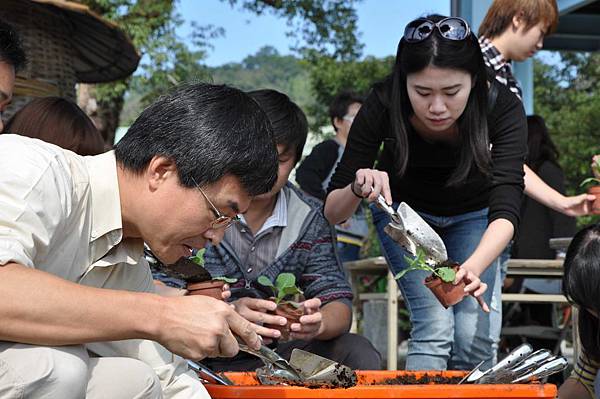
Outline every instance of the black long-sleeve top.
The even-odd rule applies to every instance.
[[[324,202],[327,193],[323,187],[325,179],[329,176],[338,159],[338,149],[340,144],[331,138],[322,142],[314,147],[312,151],[302,162],[296,170],[296,181],[302,190]]]
[[[528,197],[524,197],[521,210],[521,224],[518,237],[513,246],[513,257],[528,259],[554,259],[556,255],[555,251],[549,247],[549,239],[559,237],[570,237],[576,232],[576,222],[574,217],[570,217],[551,209]],[[541,179],[558,192],[565,194],[564,177],[562,169],[555,162],[545,161],[535,171]]]
[[[405,173],[400,178],[394,168],[394,134],[389,120],[389,80],[375,86],[361,108],[353,123],[343,155],[330,184],[328,191],[344,187],[354,181],[356,170],[363,168],[372,168],[377,159],[377,169],[388,172],[393,201],[404,201],[417,210],[440,216],[452,216],[489,207],[488,222],[501,218],[509,220],[517,231],[523,187],[523,166],[526,154],[527,130],[526,118],[522,104],[505,86],[495,83],[498,94],[493,107],[487,116],[492,165],[491,177],[486,177],[474,164],[464,184],[449,187],[446,183],[458,164],[459,148],[442,142],[426,142],[410,126],[408,131],[409,157]],[[383,142],[383,148],[378,158],[378,152]]]

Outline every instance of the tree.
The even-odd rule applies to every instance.
[[[560,61],[552,64],[547,64],[538,59],[534,62],[534,79],[535,113],[544,117],[552,137],[560,152],[559,161],[565,173],[567,192],[571,194],[581,193],[583,189],[579,185],[582,180],[590,175],[590,164],[592,156],[600,153],[600,131],[597,124],[600,119],[600,53],[581,53],[562,52],[560,56]],[[589,222],[590,217],[580,218],[580,225]]]
[[[210,39],[223,33],[223,29],[210,26],[196,25],[193,38],[196,50],[192,51],[175,33],[175,29],[183,21],[175,11],[175,1],[169,0],[83,0],[93,11],[111,20],[128,33],[137,49],[142,55],[142,74],[146,80],[138,83],[151,85],[153,89],[149,92],[155,96],[182,81],[181,77],[193,75],[203,76],[205,70],[199,65],[209,44]],[[259,14],[270,11],[281,17],[286,18],[291,28],[289,35],[294,35],[295,30],[299,30],[297,51],[302,52],[310,49],[344,59],[354,57],[360,53],[361,47],[357,40],[356,27],[357,18],[353,5],[356,0],[222,0]],[[87,112],[92,113],[106,141],[112,143],[123,104],[123,98],[132,80],[126,79],[117,82],[82,88],[79,102]],[[300,38],[304,40],[305,44],[300,45]]]
[[[327,112],[328,106],[336,95],[342,91],[350,91],[360,94],[365,95],[373,83],[382,79],[391,72],[394,60],[392,56],[384,58],[367,57],[361,61],[340,61],[328,56],[314,57],[305,63],[309,66],[311,84],[315,97],[315,101],[308,109],[313,121],[310,126],[314,132],[320,132],[320,128],[330,124]]]

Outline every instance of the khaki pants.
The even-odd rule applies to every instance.
[[[140,350],[137,358],[118,356],[96,357],[91,356],[83,345],[56,347],[48,347],[4,342],[0,342],[0,398],[112,398],[118,399],[145,398],[171,398],[175,399],[194,398],[209,398],[208,393],[193,372],[187,370],[187,365],[184,360],[171,354],[161,346],[151,341],[131,340],[112,343],[90,344],[90,349],[108,354],[111,350],[127,348],[131,351]],[[166,353],[170,354],[172,362],[161,362]]]
[[[89,398],[129,399],[134,398],[196,399],[211,398],[193,371],[188,370],[186,361],[170,352],[158,343],[146,340],[124,340],[119,341],[56,347],[37,346],[0,341],[0,398],[58,398],[62,399]],[[153,292],[154,288],[148,266],[128,266],[122,267],[96,267],[78,283],[98,287],[148,292]]]

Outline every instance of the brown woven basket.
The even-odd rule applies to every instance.
[[[139,56],[129,40],[116,26],[93,13],[85,6],[79,3],[56,0],[1,0],[0,17],[14,26],[21,36],[28,60],[26,68],[19,72],[13,103],[6,111],[5,117],[9,117],[32,98],[50,94],[76,100],[76,82],[104,82],[126,77],[134,71],[139,60]]]

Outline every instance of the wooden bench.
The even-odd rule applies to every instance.
[[[349,273],[354,294],[352,332],[357,332],[357,320],[358,312],[361,302],[370,299],[387,300],[388,321],[387,332],[388,339],[387,346],[387,370],[395,370],[397,366],[397,346],[398,301],[402,299],[398,289],[397,283],[388,269],[387,261],[381,256],[344,263],[345,267]],[[539,278],[562,278],[562,260],[509,259],[507,276],[513,276]],[[502,295],[502,302],[541,303],[567,303],[566,297],[559,294],[513,294],[507,293]],[[387,275],[387,293],[358,293],[359,279],[361,275]]]

